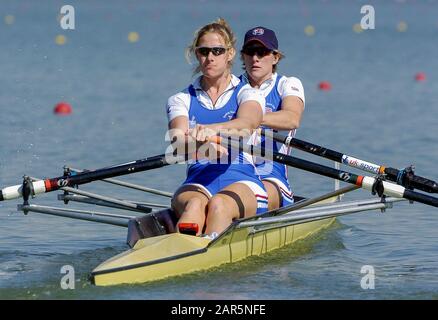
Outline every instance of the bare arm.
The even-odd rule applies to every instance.
[[[299,98],[295,96],[286,96],[282,101],[281,110],[274,112],[266,113],[262,121],[262,125],[269,127],[273,129],[282,130],[290,130],[294,129],[299,128],[302,115],[304,109],[304,105],[303,101]]]
[[[189,127],[188,124],[188,117],[184,116],[178,116],[169,122],[168,126],[170,130],[175,129],[180,129],[177,131],[187,132]]]
[[[176,149],[178,154],[181,155],[187,153],[188,148],[192,139],[189,138],[188,133],[189,126],[188,122],[188,117],[184,116],[178,116],[171,120],[168,125],[169,131],[169,135],[173,148]]]

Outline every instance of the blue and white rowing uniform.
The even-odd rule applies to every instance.
[[[184,116],[188,118],[190,122],[200,124],[210,124],[230,121],[236,117],[239,106],[246,101],[253,100],[258,101],[264,112],[265,100],[263,96],[259,91],[240,81],[240,79],[233,75],[230,84],[214,106],[208,94],[202,88],[200,84],[201,76],[192,84],[187,88],[181,92],[169,98],[167,106],[167,113],[169,122],[179,116]],[[211,197],[226,187],[234,183],[241,183],[247,185],[253,192],[257,200],[257,214],[264,213],[267,209],[268,199],[266,190],[258,175],[251,155],[243,152],[239,152],[230,149],[227,159],[220,159],[216,161],[200,160],[194,160],[189,162],[187,170],[187,178],[182,185],[194,185],[202,189]]]
[[[281,103],[284,98],[288,96],[298,96],[305,104],[305,99],[303,86],[301,82],[298,78],[292,77],[281,76],[275,73],[262,84],[259,89],[264,95],[266,102],[266,113],[271,112],[275,112],[281,110]],[[262,180],[266,180],[275,184],[281,192],[282,198],[281,207],[294,203],[293,195],[288,178],[288,173],[286,165],[280,164],[260,157],[256,157],[255,162],[257,170]],[[262,147],[284,154],[289,154],[291,150],[286,145],[271,140],[267,141],[263,135],[261,139]],[[249,84],[246,73],[239,77],[243,82]],[[288,136],[294,137],[297,129],[293,129],[288,132]],[[262,129],[269,130],[273,130],[265,126],[261,126]]]

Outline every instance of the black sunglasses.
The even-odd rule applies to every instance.
[[[205,57],[207,57],[208,56],[211,51],[215,57],[223,54],[225,53],[227,49],[223,47],[197,47],[196,50],[196,52]]]
[[[276,52],[272,50],[265,47],[259,46],[252,46],[243,48],[241,52],[252,57],[253,56],[256,54],[259,57],[263,57],[271,53],[273,53],[275,54]]]

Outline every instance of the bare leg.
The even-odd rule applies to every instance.
[[[172,199],[172,208],[176,213],[179,218],[178,223],[197,223],[199,227],[197,235],[201,234],[205,223],[206,209],[209,197],[203,190],[195,186],[187,185],[189,186],[184,186],[179,189]]]
[[[225,188],[211,198],[208,204],[207,224],[205,233],[210,235],[213,231],[219,233],[226,229],[232,222],[235,219],[253,216],[257,213],[257,200],[252,190],[247,185],[240,183],[235,183]]]
[[[268,210],[271,210],[276,209],[280,207],[281,200],[282,194],[281,196],[281,192],[278,188],[277,185],[268,180],[264,180],[262,181],[264,185],[268,195]]]

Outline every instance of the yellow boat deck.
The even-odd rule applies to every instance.
[[[207,269],[226,263],[236,262],[250,256],[259,255],[284,246],[306,237],[330,225],[336,218],[331,218],[294,225],[271,225],[261,228],[253,227],[237,228],[234,224],[213,241],[203,238],[176,233],[168,234],[139,240],[132,249],[124,252],[104,262],[93,270],[91,275],[93,283],[103,286],[108,285],[140,283],[147,282]]]

